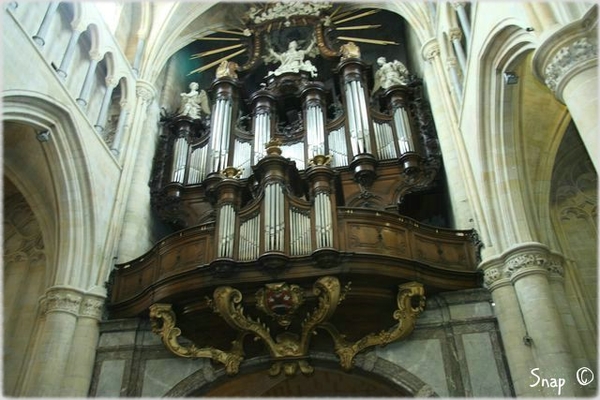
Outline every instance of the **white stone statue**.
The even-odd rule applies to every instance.
[[[290,72],[297,73],[301,71],[309,72],[313,78],[317,76],[317,68],[308,60],[304,60],[304,58],[312,49],[315,43],[314,39],[305,50],[298,49],[298,43],[293,39],[288,46],[288,50],[282,53],[277,53],[271,48],[269,48],[269,52],[272,57],[282,63],[275,71],[269,71],[268,76],[273,75],[278,76],[284,73]]]
[[[207,94],[204,90],[198,91],[199,87],[199,83],[193,82],[189,84],[190,91],[187,93],[181,93],[182,109],[180,116],[181,115],[187,116],[194,119],[200,118],[200,113],[210,114],[210,107]]]
[[[396,60],[389,62],[387,62],[385,57],[379,57],[376,62],[380,67],[375,76],[376,83],[375,84],[375,90],[380,87],[386,89],[394,85],[406,85],[409,81],[409,72],[403,63]]]

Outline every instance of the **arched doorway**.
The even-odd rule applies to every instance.
[[[173,387],[164,397],[332,397],[436,397],[437,395],[431,387],[403,368],[376,356],[373,351],[357,358],[355,367],[350,372],[342,371],[334,355],[325,353],[311,353],[311,364],[316,370],[309,376],[299,374],[289,377],[282,374],[275,377],[269,376],[268,371],[270,364],[268,357],[259,357],[245,361],[238,375],[231,377],[226,375],[222,369],[216,372],[214,376],[208,376],[202,371],[196,372]]]

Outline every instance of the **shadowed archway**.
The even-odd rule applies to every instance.
[[[268,357],[259,357],[247,360],[243,364],[238,375],[231,377],[226,375],[222,368],[213,374],[207,374],[205,370],[200,370],[181,381],[168,392],[164,397],[326,397],[333,396],[356,397],[438,397],[430,386],[403,368],[379,357],[373,352],[357,356],[354,368],[349,372],[341,371],[336,356],[327,353],[313,352],[311,356],[311,363],[316,369],[310,377],[300,374],[288,377],[283,374],[275,377],[269,376],[268,371],[271,362]]]

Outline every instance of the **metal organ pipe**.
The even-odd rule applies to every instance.
[[[223,127],[220,146],[220,161],[219,170],[221,170],[228,166],[229,145],[230,141],[231,124],[232,106],[230,99],[222,99],[224,104],[223,121]]]
[[[353,155],[360,154],[360,151],[358,141],[358,130],[355,118],[356,118],[355,110],[354,99],[352,95],[352,89],[351,82],[347,82],[345,85],[346,101],[347,116],[348,120],[348,125],[352,151]]]
[[[412,152],[416,151],[413,139],[407,112],[404,108],[400,107],[395,107],[393,114],[393,119],[397,134],[398,134],[398,141],[401,155],[402,155],[408,152]]]
[[[317,246],[318,248],[331,247],[333,242],[332,239],[332,234],[331,227],[332,229],[331,202],[328,194],[320,191],[315,198],[315,226]]]
[[[218,166],[220,149],[219,146],[220,141],[219,141],[222,128],[223,118],[222,119],[223,110],[223,106],[222,99],[218,99],[215,105],[211,124],[212,128],[211,133],[211,145],[210,172],[219,172],[219,164]]]
[[[219,224],[218,247],[217,249],[218,257],[225,258],[233,258],[233,245],[235,234],[235,211],[231,204],[225,204],[220,208],[219,217]]]
[[[173,151],[172,174],[171,181],[173,182],[184,183],[184,178],[187,158],[188,148],[187,140],[182,137],[176,139],[173,147]]]

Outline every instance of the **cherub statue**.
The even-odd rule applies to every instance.
[[[298,49],[298,43],[293,39],[288,46],[288,50],[282,53],[277,53],[271,48],[269,48],[269,52],[272,57],[282,63],[275,71],[269,71],[268,75],[273,75],[278,76],[284,73],[291,72],[297,73],[301,71],[309,72],[312,78],[318,76],[317,75],[315,66],[308,60],[304,60],[305,56],[310,53],[316,41],[312,40],[308,47],[304,50]]]
[[[406,85],[409,81],[409,72],[402,62],[395,60],[387,63],[385,57],[379,57],[376,62],[381,68],[376,72],[375,79],[376,80],[375,89],[376,91],[379,87],[386,89],[394,85]]]
[[[210,114],[210,107],[207,94],[204,90],[198,91],[199,87],[198,82],[193,82],[189,84],[190,91],[187,93],[182,93],[180,94],[182,102],[182,110],[180,114],[195,119],[200,118],[200,113]]]

